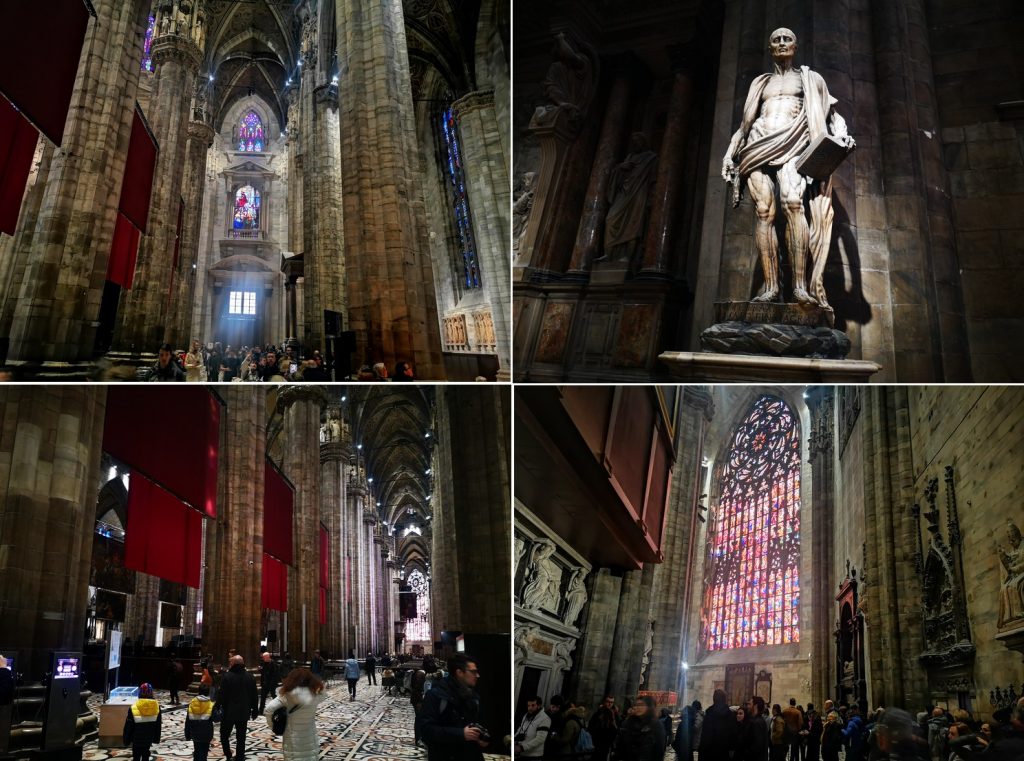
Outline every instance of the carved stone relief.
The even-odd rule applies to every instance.
[[[555,544],[549,540],[541,539],[534,543],[529,552],[526,583],[523,588],[521,596],[522,607],[530,609],[545,609],[557,614],[561,581],[561,569],[551,558],[555,551]]]
[[[1006,523],[1006,533],[1009,544],[1008,549],[997,545],[997,551],[1001,564],[1007,575],[1001,586],[998,626],[1002,630],[1024,622],[1024,546],[1020,529],[1013,521],[1008,519]]]
[[[838,398],[838,431],[837,442],[840,455],[844,452],[859,414],[861,406],[861,390],[859,386],[838,386],[837,390]]]

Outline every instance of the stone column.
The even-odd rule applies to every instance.
[[[50,650],[80,650],[85,626],[106,400],[106,391],[82,386],[23,386],[0,391],[5,433],[0,446],[0,462],[6,486],[0,495],[0,598],[3,602],[3,613],[0,617],[0,640],[28,655],[28,662],[20,667],[27,679],[38,680],[47,669]]]
[[[345,240],[345,257],[349,267],[348,282],[350,326],[357,334],[356,362],[378,360],[392,366],[398,361],[412,361],[419,379],[444,379],[438,316],[420,178],[422,167],[416,135],[404,17],[401,3],[375,0],[343,0],[337,4],[339,91],[346,94],[341,103],[341,165],[355,169],[343,182],[344,216],[350,228]]]
[[[366,491],[366,485],[359,476],[359,469],[353,457],[350,464],[343,523],[344,551],[344,581],[346,593],[344,642],[343,644],[346,655],[349,649],[359,653],[361,646],[359,638],[361,634],[361,602],[362,596],[359,569],[362,504]]]
[[[171,303],[164,340],[176,348],[190,349],[192,338],[204,339],[198,331],[193,331],[191,323],[192,307],[196,299],[196,273],[198,265],[200,236],[206,175],[207,156],[216,134],[213,128],[204,121],[190,121],[188,127],[188,135],[183,190],[185,202],[177,272],[174,277]]]
[[[339,142],[338,89],[336,85],[319,85],[304,100],[304,115],[302,121],[302,139],[304,147],[303,198],[303,239],[305,288],[304,292],[306,323],[297,327],[296,335],[301,338],[304,347],[326,350],[324,310],[339,312],[347,323],[348,301],[345,289],[346,269],[341,194],[341,147]]]
[[[142,636],[142,643],[147,646],[155,646],[159,603],[159,578],[142,572],[136,572],[135,592],[127,597],[124,627],[125,636],[126,640]]]
[[[387,578],[389,590],[389,614],[387,622],[388,632],[389,651],[393,654],[399,650],[395,636],[395,622],[399,620],[399,587],[400,581],[398,574],[397,565],[392,556],[387,562],[388,573]]]
[[[328,620],[322,646],[336,657],[347,656],[346,635],[349,624],[345,567],[346,557],[344,549],[348,533],[344,525],[343,515],[346,504],[347,474],[350,446],[348,441],[321,442],[320,449],[321,483],[321,517],[329,533],[330,554],[329,559]]]
[[[156,71],[153,95],[148,119],[159,147],[150,207],[149,232],[140,243],[133,287],[122,294],[113,347],[117,353],[138,354],[154,354],[164,337],[168,320],[167,297],[173,275],[171,268],[180,200],[184,189],[183,180],[193,85],[202,60],[202,52],[192,38],[174,34],[168,34],[154,39],[151,50]]]
[[[321,472],[319,460],[319,438],[321,409],[328,402],[322,386],[291,386],[281,389],[277,403],[283,410],[287,445],[281,468],[295,486],[293,524],[293,563],[289,571],[288,605],[289,645],[293,655],[303,654],[304,658],[311,657],[314,650],[319,648],[319,560],[320,492]],[[303,637],[303,616],[305,616],[305,637]]]
[[[218,518],[207,523],[205,546],[203,650],[222,663],[229,648],[235,648],[251,666],[257,658],[261,631],[264,498],[264,475],[266,448],[266,389],[227,383],[219,392],[227,404],[223,412],[220,443],[221,454],[218,472]]]
[[[629,66],[630,59],[622,56],[613,65],[610,89],[596,153],[594,157],[580,221],[568,271],[572,273],[588,273],[592,261],[601,255],[602,234],[609,204],[607,197],[607,188],[610,171],[616,162],[620,160],[620,151],[626,135],[631,89]]]
[[[360,591],[360,614],[358,623],[360,634],[361,651],[357,651],[357,656],[362,657],[373,648],[375,636],[374,627],[374,611],[375,607],[373,561],[374,555],[373,530],[377,520],[374,510],[370,506],[370,499],[364,501],[362,512],[362,524],[360,529],[359,565]]]
[[[644,244],[642,272],[662,276],[671,276],[677,268],[672,258],[676,242],[676,236],[683,209],[682,197],[683,170],[686,158],[686,131],[692,100],[692,76],[679,48],[670,51],[674,57],[675,71],[665,130],[661,143],[657,175],[653,193],[652,209]]]
[[[708,387],[684,386],[675,444],[676,458],[671,484],[670,503],[662,542],[663,562],[655,566],[650,617],[655,623],[655,635],[647,681],[647,689],[662,691],[679,691],[687,619],[689,611],[684,591],[691,573],[690,544],[695,531],[696,514],[701,485],[700,480],[705,431],[714,413],[712,397]]]
[[[376,536],[376,541],[378,553],[375,560],[377,577],[377,597],[378,601],[377,620],[377,642],[378,652],[384,652],[388,650],[387,622],[389,617],[388,602],[390,595],[390,575],[387,570],[388,544],[387,538],[383,534]]]
[[[452,108],[456,116],[460,133],[468,194],[482,286],[491,308],[499,361],[498,380],[511,379],[511,285],[509,269],[511,259],[509,231],[510,227],[509,156],[504,152],[494,98],[494,90],[472,92],[453,102]]]
[[[285,311],[286,323],[286,338],[297,338],[296,290],[296,283],[291,277],[287,277],[284,284],[285,289],[286,307]]]
[[[23,207],[11,260],[7,297],[0,334],[10,336],[9,362],[83,363],[91,360],[132,125],[140,72],[141,46],[149,4],[140,0],[98,0],[93,3],[98,16],[88,26],[61,149],[47,145],[36,186]]]
[[[430,585],[432,642],[439,641],[441,632],[447,630],[461,630],[461,620],[459,612],[460,580],[457,562],[457,549],[451,540],[456,528],[451,496],[453,489],[451,436],[441,432],[447,428],[446,402],[442,394],[437,396],[437,412],[435,416],[437,431],[430,466],[432,470],[431,499],[429,503],[429,514],[431,518],[431,544],[430,549],[432,581]]]
[[[608,654],[609,669],[606,689],[615,695],[632,695],[636,693],[641,674],[641,658],[634,658],[636,639],[645,637],[647,619],[645,606],[641,606],[643,570],[630,570],[623,574],[621,591],[618,600],[611,650]]]
[[[810,511],[813,516],[811,536],[814,574],[807,587],[810,594],[810,629],[812,633],[811,666],[811,696],[815,703],[823,702],[832,692],[831,666],[834,661],[834,641],[831,635],[836,617],[834,596],[837,585],[833,583],[834,551],[833,533],[835,502],[834,486],[835,388],[828,386],[813,386],[808,389],[807,402],[811,415],[811,426],[808,449],[811,466],[811,490]]]

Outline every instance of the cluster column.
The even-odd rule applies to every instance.
[[[328,621],[323,633],[321,645],[336,657],[345,657],[351,644],[348,634],[350,625],[349,596],[347,565],[347,549],[349,534],[345,522],[348,483],[349,461],[351,454],[350,442],[345,437],[340,440],[322,441],[320,445],[321,501],[321,514],[329,535],[329,558]],[[328,407],[328,427],[333,415],[342,415],[338,407]]]

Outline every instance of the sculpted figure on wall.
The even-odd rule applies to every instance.
[[[532,209],[535,191],[534,184],[536,173],[527,171],[523,176],[520,194],[514,203],[513,212],[513,251],[518,254],[521,242],[525,235],[531,209]]]
[[[642,241],[648,215],[648,199],[650,187],[656,176],[657,154],[650,150],[646,135],[636,131],[630,138],[629,153],[623,161],[612,169],[609,177],[607,195],[610,206],[605,220],[604,243],[604,255],[596,261],[631,262]]]
[[[531,127],[542,127],[553,126],[562,114],[574,130],[579,128],[593,94],[595,73],[595,65],[585,52],[577,51],[563,32],[556,35],[553,55],[555,59],[549,68],[542,85],[548,103],[537,108],[531,122]]]
[[[584,583],[585,570],[581,569],[576,569],[571,576],[566,593],[566,611],[564,619],[564,623],[569,626],[574,626],[576,621],[583,607],[587,600],[587,592]]]
[[[1007,577],[1001,588],[998,626],[1002,628],[1014,622],[1024,621],[1024,546],[1020,530],[1012,521],[1008,520],[1006,529],[1010,546],[1008,550],[1001,547],[997,548],[1000,560],[1007,573]]]
[[[751,84],[744,106],[741,125],[733,136],[723,160],[722,177],[733,186],[733,206],[738,206],[744,182],[756,208],[756,243],[764,276],[764,286],[753,301],[775,301],[781,294],[777,233],[774,224],[776,213],[776,190],[786,218],[786,244],[793,274],[793,299],[800,303],[829,307],[823,285],[823,271],[831,240],[833,216],[831,193],[831,172],[855,145],[843,118],[831,108],[838,101],[830,95],[824,79],[806,66],[792,66],[797,44],[795,33],[782,27],[771,33],[769,44],[775,71],[757,76]],[[808,255],[812,265],[809,277],[807,273]]]
[[[521,597],[523,608],[544,608],[552,611],[557,610],[561,577],[561,569],[551,558],[556,546],[548,540],[540,540],[532,546],[529,555],[526,581]]]

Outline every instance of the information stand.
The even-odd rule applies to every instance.
[[[127,748],[123,741],[123,732],[128,712],[133,704],[138,700],[138,687],[117,687],[111,691],[108,701],[101,706],[100,715],[98,744],[100,748]]]

